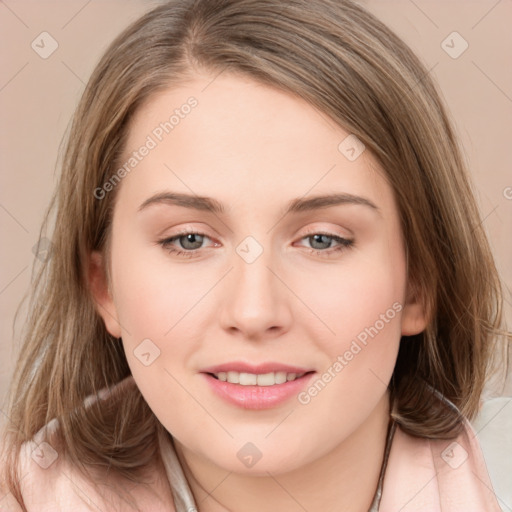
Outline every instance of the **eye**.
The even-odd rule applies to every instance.
[[[194,257],[200,250],[205,238],[210,239],[206,234],[195,231],[184,231],[171,237],[158,241],[158,244],[162,246],[166,251],[177,256],[189,258]],[[319,248],[309,246],[309,252],[321,256],[327,256],[333,253],[347,249],[353,246],[354,240],[344,238],[334,234],[314,231],[301,238],[301,240],[307,240],[315,246],[319,246]],[[178,242],[184,250],[175,247],[175,242]],[[330,246],[332,242],[339,244],[334,247]]]
[[[310,252],[316,255],[325,256],[329,255],[335,252],[346,250],[354,245],[354,240],[341,237],[334,234],[322,232],[311,232],[300,240],[306,240],[310,243],[309,252]],[[331,246],[332,241],[338,244],[335,248]]]
[[[209,237],[202,233],[194,231],[185,231],[172,237],[161,240],[158,243],[170,253],[180,256],[187,257],[189,258],[194,256],[199,250],[204,239]],[[185,250],[181,250],[174,245],[175,241],[179,241],[181,245]]]

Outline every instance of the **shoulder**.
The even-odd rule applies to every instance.
[[[67,506],[77,510],[88,510],[85,504],[79,501],[79,497],[75,495],[75,488],[84,488],[84,492],[89,495],[90,499],[95,498],[84,479],[71,466],[64,456],[61,449],[57,431],[58,424],[56,420],[52,420],[36,434],[33,438],[22,445],[19,454],[19,465],[20,489],[28,511],[37,510],[43,512],[54,510],[65,510]],[[1,503],[2,507],[0,510],[21,510],[10,493]]]
[[[487,469],[475,431],[468,421],[464,419],[464,429],[457,438],[450,440],[436,440],[411,436],[397,427],[389,456],[388,467],[385,475],[381,506],[383,510],[393,510],[398,509],[404,512],[501,512]]]
[[[19,469],[21,492],[27,508],[29,512],[62,512],[66,511],[85,512],[101,510],[105,512],[140,510],[149,510],[157,512],[174,512],[172,493],[167,480],[163,478],[161,469],[157,463],[150,475],[151,485],[138,484],[110,473],[100,474],[96,469],[93,481],[77,467],[72,464],[63,447],[63,441],[59,431],[58,419],[54,419],[37,432],[31,440],[24,443],[20,450]],[[21,508],[11,494],[6,494],[5,486],[0,488],[0,511],[19,512]],[[128,491],[137,504],[137,508],[132,508],[113,491],[116,488]]]

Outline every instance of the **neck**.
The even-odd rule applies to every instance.
[[[389,395],[386,393],[371,414],[357,430],[326,455],[290,472],[273,475],[254,477],[227,471],[196,455],[175,440],[176,451],[181,463],[200,512],[227,512],[239,510],[242,502],[244,512],[254,512],[268,509],[270,503],[272,509],[287,512],[295,512],[306,510],[310,512],[368,512],[377,488],[385,447],[389,422]]]

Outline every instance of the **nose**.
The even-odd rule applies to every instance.
[[[263,252],[252,262],[237,253],[233,255],[233,270],[229,273],[224,291],[224,296],[221,300],[220,321],[224,329],[243,338],[255,340],[280,336],[290,328],[292,316],[290,305],[293,296],[286,284],[279,266],[268,248],[264,248]]]

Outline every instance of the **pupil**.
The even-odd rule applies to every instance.
[[[187,234],[189,235],[185,235],[186,243],[188,243],[190,242],[191,244],[198,243],[200,248],[201,242],[201,235],[195,234]],[[199,247],[187,247],[185,243],[185,247],[193,249],[195,249]],[[199,240],[195,240],[195,236],[199,238]]]
[[[313,239],[316,241],[314,242],[318,241],[321,243],[322,243],[321,239],[323,238],[321,237],[326,237],[327,239],[331,238],[327,235],[319,234],[315,235],[313,235]],[[329,246],[329,242],[323,242],[325,246],[325,243],[327,247]]]

